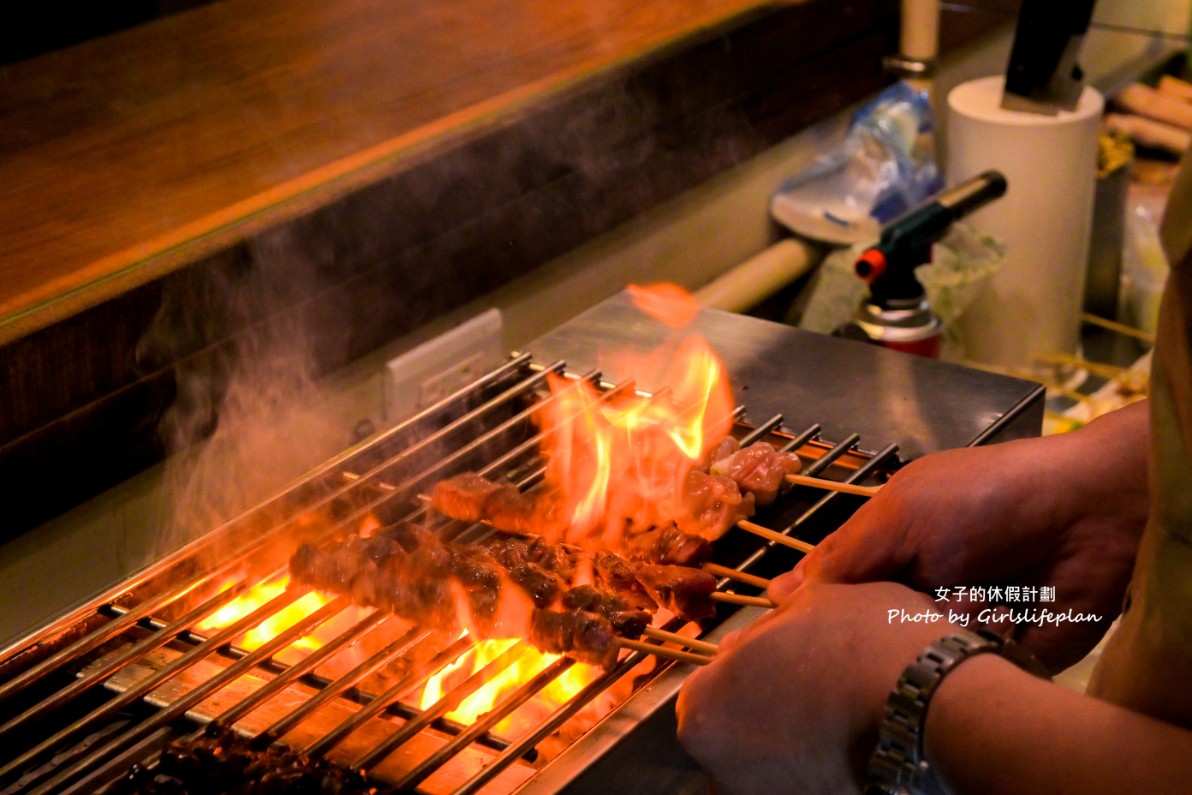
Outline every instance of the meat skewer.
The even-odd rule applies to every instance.
[[[753,596],[738,594],[731,592],[722,592],[718,591],[713,594],[711,598],[716,601],[743,606],[751,606],[767,608],[771,608],[775,606],[773,602],[767,597],[761,596]]]
[[[576,554],[538,539],[528,542],[504,539],[491,544],[448,545],[426,530],[398,525],[365,538],[354,536],[327,547],[301,546],[291,559],[290,570],[294,580],[350,597],[355,602],[388,610],[426,627],[452,631],[467,627],[480,637],[521,636],[543,651],[567,654],[575,659],[609,668],[615,661],[620,639],[640,637],[660,605],[686,620],[698,620],[714,613],[715,576],[699,569],[677,566],[635,566],[611,553],[601,553],[593,563],[598,583],[569,586],[577,565]],[[504,625],[500,605],[503,597],[527,601],[528,626],[512,627]]]
[[[683,535],[691,539],[715,540],[740,521],[752,516],[756,506],[767,506],[775,500],[787,477],[798,473],[801,463],[794,452],[780,452],[767,442],[756,442],[742,449],[735,438],[730,436],[721,441],[708,455],[709,462],[688,472],[676,497],[677,513],[670,519]],[[497,483],[469,471],[438,482],[429,496],[430,505],[444,515],[461,521],[484,522],[508,532],[539,535],[554,539],[562,537],[567,530],[562,499],[551,487],[523,493],[511,483]],[[698,543],[691,540],[686,551],[673,535],[665,540],[672,548],[664,546],[652,551],[674,553],[683,559],[658,560],[658,562],[687,564],[692,555],[700,554]],[[646,536],[662,528],[630,534],[630,545],[640,535]],[[625,517],[627,525],[633,525],[635,517]]]
[[[665,647],[655,644],[631,640],[621,640],[622,647],[677,661],[698,665],[707,665],[713,660],[709,655]]]
[[[879,486],[864,486],[821,478],[795,474],[787,474],[785,478],[786,482],[792,485],[807,486],[859,496],[872,497],[883,487]]]

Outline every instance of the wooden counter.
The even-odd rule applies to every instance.
[[[315,201],[376,176],[389,159],[630,58],[636,58],[757,10],[758,0],[604,0],[572,4],[540,0],[437,0],[430,2],[287,0],[226,0],[4,69],[0,86],[0,251],[0,342],[27,333],[174,269],[190,257],[178,248],[219,245],[246,222],[271,223],[297,200]]]
[[[230,378],[272,343],[304,339],[312,375],[330,372],[742,163],[809,125],[874,93],[889,82],[880,60],[897,48],[899,0],[811,0],[781,4],[752,0],[434,0],[216,0],[208,5],[0,69],[0,440],[0,481],[15,494],[35,493],[54,480],[53,502],[15,501],[0,536],[20,532],[160,460],[167,450],[158,431],[167,408],[179,402],[211,407],[176,444],[194,443],[213,426]],[[973,16],[953,45],[1002,22]]]

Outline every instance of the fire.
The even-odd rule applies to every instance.
[[[605,399],[588,382],[552,377],[548,380],[555,400],[545,403],[540,413],[540,425],[552,429],[543,445],[548,462],[547,479],[562,493],[569,525],[566,540],[576,544],[617,548],[627,527],[667,524],[684,510],[681,500],[683,480],[704,459],[711,447],[730,431],[733,402],[723,363],[703,338],[693,334],[655,353],[654,359],[667,362],[660,369],[670,389],[652,397],[633,396]],[[633,289],[644,311],[676,326],[690,323],[699,306],[676,286],[666,285]]]
[[[531,679],[560,658],[556,655],[531,650],[456,706],[446,717],[464,725],[471,725],[498,705],[503,696]],[[479,641],[471,651],[427,680],[420,698],[419,709],[428,709],[442,699],[453,685],[483,668],[517,643],[516,639]],[[572,698],[599,674],[599,669],[576,663],[542,690],[522,709],[531,711],[550,710]],[[506,732],[518,721],[510,715],[492,729],[498,733]]]
[[[686,513],[682,489],[690,473],[704,463],[711,449],[731,431],[733,400],[723,364],[703,338],[691,335],[664,345],[652,358],[666,364],[650,367],[669,388],[651,396],[615,393],[603,394],[586,381],[547,376],[553,399],[542,403],[537,420],[546,429],[543,445],[549,485],[560,494],[567,527],[565,541],[589,547],[619,549],[626,533],[666,525]],[[473,616],[469,591],[463,582],[451,582],[450,595],[463,633],[479,638],[469,653],[429,678],[416,700],[422,709],[430,708],[466,679],[498,658],[529,635],[534,606],[520,587],[499,587],[493,615]],[[492,710],[513,691],[558,661],[560,656],[531,650],[456,705],[447,718],[470,725]],[[602,673],[598,668],[576,662],[493,728],[498,733],[514,732],[568,702]],[[672,284],[630,288],[642,311],[675,329],[691,324],[700,311],[696,300]],[[246,633],[238,642],[243,648],[254,649],[328,602],[332,598],[315,590]],[[259,584],[201,623],[200,631],[229,625],[285,591],[288,576]],[[343,628],[342,615],[363,615],[349,609],[307,637],[293,643],[285,653],[309,653]],[[614,706],[619,697],[607,691],[586,708],[589,725]],[[590,557],[580,560],[572,585],[591,584],[595,578]],[[371,516],[358,531],[363,538],[372,535],[381,524]]]
[[[676,328],[686,327],[696,319],[700,310],[700,304],[692,295],[676,285],[663,283],[649,286],[629,285],[627,289],[637,308],[660,322]]]
[[[314,612],[332,600],[332,596],[316,591],[311,591],[270,616],[232,642],[243,649],[252,651]],[[200,632],[210,632],[232,624],[285,592],[289,584],[288,574],[257,584],[200,622],[195,628]],[[334,637],[350,623],[359,620],[367,611],[362,608],[351,607],[317,628],[314,632],[299,638],[274,657],[280,661],[290,663],[321,647],[327,638]],[[235,580],[230,580],[221,585],[221,590],[231,585]]]

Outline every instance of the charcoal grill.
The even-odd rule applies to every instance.
[[[453,662],[472,645],[470,641],[445,643],[433,633],[409,627],[362,664],[333,679],[319,673],[323,662],[394,620],[371,610],[301,662],[285,665],[272,655],[348,607],[346,599],[333,600],[252,651],[231,645],[242,633],[303,597],[307,589],[293,587],[242,619],[208,634],[195,629],[198,621],[283,565],[298,538],[320,539],[349,531],[371,516],[384,524],[414,518],[424,511],[420,498],[436,480],[465,469],[510,478],[529,488],[542,473],[530,408],[544,398],[543,387],[548,371],[597,381],[606,394],[633,387],[599,382],[597,374],[569,375],[560,361],[542,367],[523,354],[430,409],[320,469],[289,490],[153,567],[140,577],[6,651],[3,662],[5,785],[28,791],[89,791],[137,759],[149,760],[163,741],[193,732],[213,721],[252,736],[282,737],[298,725],[303,731],[288,738],[309,754],[368,769],[378,780],[404,789],[424,785],[431,792],[513,791],[538,771],[533,760],[538,746],[592,699],[642,664],[644,655],[634,651],[522,737],[500,738],[489,730],[536,688],[542,688],[571,665],[560,660],[473,727],[453,726],[442,718],[459,693],[447,693],[440,705],[422,711],[401,700],[437,670]],[[813,426],[791,435],[776,416],[754,426],[740,418],[735,431],[747,443],[761,438],[801,453],[809,473],[856,481],[886,475],[897,465],[896,446],[871,454],[861,451],[856,436],[829,445]],[[774,544],[743,535],[723,544],[722,564],[763,573]],[[796,534],[836,500],[833,495],[796,489],[767,515],[780,518],[796,504],[811,499],[783,529]],[[409,669],[383,692],[365,692],[359,685],[367,671],[402,658]],[[441,528],[464,538],[492,531],[483,525]],[[638,692],[675,665],[661,660],[650,675],[636,684]],[[59,712],[68,718],[63,724],[46,719]],[[215,592],[230,576],[237,585]],[[460,687],[477,685],[495,670]],[[55,765],[36,769],[57,755]],[[734,612],[726,606],[720,624]],[[726,579],[721,587],[743,587]]]
[[[548,372],[589,380],[605,394],[637,389],[633,381],[606,381],[598,371],[569,371],[562,360],[542,364],[529,354],[513,354],[506,363],[416,416],[329,461],[284,491],[0,652],[0,792],[97,792],[138,764],[151,766],[165,743],[215,730],[233,731],[264,746],[276,741],[346,769],[362,769],[380,786],[427,793],[606,792],[613,786],[630,792],[699,791],[699,774],[674,744],[673,699],[689,667],[637,651],[624,652],[620,660],[550,712],[513,732],[500,729],[501,721],[573,666],[566,657],[549,664],[471,725],[447,717],[460,698],[482,685],[521,653],[520,643],[425,706],[410,700],[427,678],[467,654],[473,642],[420,629],[381,612],[351,607],[343,597],[304,609],[302,619],[255,648],[238,642],[244,632],[304,597],[309,589],[293,586],[232,623],[204,631],[199,622],[244,592],[284,570],[291,551],[302,541],[321,541],[356,530],[363,522],[436,521],[439,533],[461,539],[477,538],[493,529],[427,517],[424,496],[437,480],[468,469],[531,488],[543,474],[532,408],[550,396],[544,386]],[[806,474],[853,483],[881,483],[904,462],[896,442],[869,448],[857,432],[826,439],[820,423],[790,430],[779,413],[756,423],[738,408],[733,433],[746,443],[760,439],[800,454]],[[856,509],[861,497],[794,486],[755,520],[781,533],[815,543]],[[716,542],[716,563],[765,578],[787,569],[797,560],[797,552],[737,529]],[[701,629],[710,641],[753,620],[760,609],[721,604],[718,615]],[[312,630],[334,620],[341,622],[317,650],[294,658],[279,653]],[[575,728],[575,717],[600,697],[609,711],[592,726]],[[989,426],[1003,431],[1023,415],[1021,400]],[[750,594],[749,586],[724,578],[718,587]],[[974,437],[972,444],[997,437],[991,429]],[[543,339],[542,349],[559,348],[559,340]]]

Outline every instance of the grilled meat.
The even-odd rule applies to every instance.
[[[696,566],[712,557],[712,545],[704,538],[686,533],[672,524],[630,537],[625,544],[625,555],[631,559],[649,563],[692,566]]]
[[[669,501],[644,500],[632,493],[610,497],[608,509],[616,521],[623,519],[629,546],[639,537],[673,526],[690,539],[716,540],[738,522],[753,515],[755,506],[769,505],[776,499],[786,474],[800,471],[800,462],[796,453],[780,453],[769,443],[757,442],[744,449],[734,437],[727,437],[711,449],[704,464],[688,472],[676,497],[678,507],[659,512]],[[431,491],[431,506],[445,516],[468,522],[484,521],[507,532],[558,539],[565,535],[567,524],[560,495],[549,487],[523,493],[512,483],[498,483],[470,471],[438,482]],[[658,553],[678,553],[658,556],[651,561],[666,564],[688,564],[699,551],[697,546],[683,554],[673,533]],[[637,548],[649,548],[648,541]]]
[[[162,750],[158,764],[151,768],[138,764],[106,790],[114,795],[175,795],[181,793],[204,793],[208,795],[292,795],[296,793],[317,793],[329,795],[364,795],[377,792],[377,786],[366,779],[364,774],[340,767],[324,759],[312,759],[278,745],[257,750],[252,742],[231,732],[225,732],[215,736],[207,735],[191,740],[175,741]]]
[[[644,565],[636,569],[638,580],[653,599],[660,605],[681,618],[694,621],[708,618],[715,614],[715,603],[709,598],[716,589],[716,578],[703,570],[671,565]]]
[[[581,562],[577,552],[541,540],[502,539],[482,544],[447,544],[427,530],[407,525],[386,528],[367,538],[352,536],[322,548],[303,544],[290,559],[293,580],[350,597],[354,602],[391,611],[427,628],[456,632],[465,626],[480,637],[508,637],[504,633],[514,630],[540,649],[599,664],[612,665],[608,637],[639,638],[660,604],[682,619],[699,620],[715,613],[709,594],[715,589],[715,578],[701,570],[675,565],[642,565],[605,550],[589,557],[592,582],[569,587]],[[513,588],[531,604],[527,627],[497,626],[503,589]],[[466,616],[458,614],[461,596],[466,602]]]
[[[566,611],[578,611],[597,614],[607,619],[619,636],[634,639],[639,638],[652,621],[652,612],[642,607],[636,607],[627,599],[619,594],[600,589],[593,585],[579,585],[568,590],[562,597],[562,605]]]
[[[528,542],[517,539],[500,539],[484,546],[508,571],[510,579],[525,591],[537,607],[546,607],[558,600],[574,575],[575,563],[555,555],[547,556],[543,550],[547,545],[540,539]]]
[[[564,654],[579,661],[611,668],[615,662],[619,649],[618,636],[612,622],[602,616],[582,610],[536,610],[532,615],[529,641],[537,648],[550,653]]]
[[[801,469],[801,462],[797,454],[790,452],[779,452],[770,443],[759,442],[714,460],[709,469],[710,474],[726,476],[736,482],[742,491],[753,495],[757,506],[767,506],[775,500],[784,482],[785,475],[798,473]]]
[[[485,521],[507,532],[556,538],[566,529],[566,523],[558,497],[553,492],[542,490],[524,493],[511,483],[497,483],[474,473],[468,472],[437,482],[431,492],[431,506],[450,518],[473,522]]]
[[[687,534],[710,540],[719,538],[739,521],[749,518],[754,512],[754,496],[748,493],[742,494],[736,482],[727,476],[711,474],[696,470],[687,474],[683,491],[684,504],[686,512],[676,517],[676,525]]]

